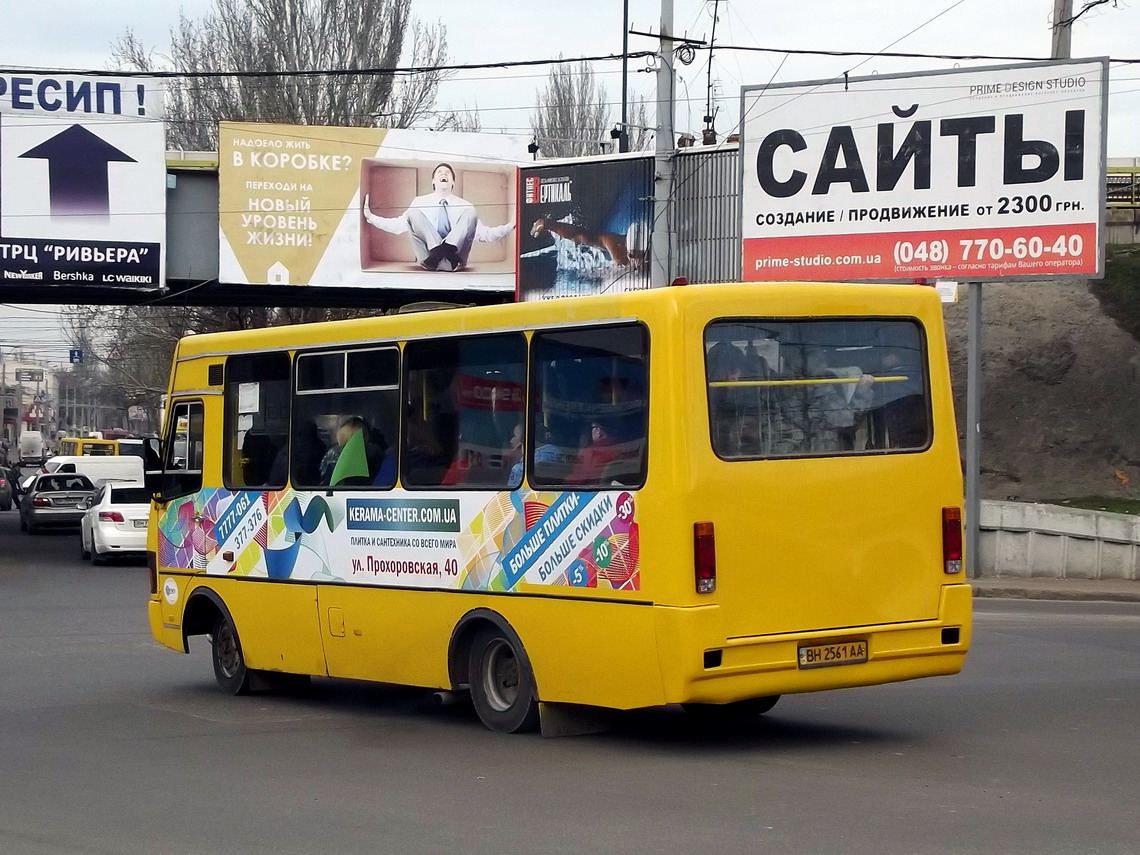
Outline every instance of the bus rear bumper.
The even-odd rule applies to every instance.
[[[938,619],[801,633],[726,639],[709,639],[709,630],[717,624],[716,609],[660,609],[659,633],[664,690],[668,703],[701,703],[720,704],[759,697],[879,684],[932,676],[956,674],[961,670],[971,641],[972,591],[967,583],[942,587]],[[830,666],[800,667],[800,647],[866,641],[866,661]]]

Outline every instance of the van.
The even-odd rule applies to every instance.
[[[23,431],[19,438],[19,459],[21,464],[42,464],[45,456],[45,445],[43,435],[38,431]]]
[[[85,475],[94,483],[100,480],[142,481],[144,474],[143,459],[132,455],[126,456],[71,456],[62,455],[51,458],[43,466],[43,472],[61,474],[76,473]]]

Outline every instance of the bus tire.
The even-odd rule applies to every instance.
[[[216,679],[220,687],[229,694],[240,695],[250,693],[250,673],[246,666],[238,634],[231,617],[225,611],[216,618],[211,636],[212,661]]]
[[[729,720],[744,720],[760,716],[770,711],[780,699],[781,695],[775,695],[750,699],[724,704],[690,703],[682,705],[684,710],[692,716],[704,719]]]
[[[482,723],[492,731],[507,733],[533,731],[539,723],[535,678],[528,659],[517,636],[512,632],[488,625],[478,631],[470,645],[468,676],[473,705]]]

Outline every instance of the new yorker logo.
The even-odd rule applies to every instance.
[[[957,168],[939,170],[939,183],[953,182],[959,188],[976,186],[979,167],[995,157],[1000,157],[1003,185],[1033,184],[1048,181],[1059,173],[1064,181],[1081,181],[1084,177],[1085,133],[1085,110],[1065,111],[1062,139],[1028,139],[1024,113],[1006,113],[1000,122],[995,115],[947,118],[937,121],[923,120],[904,125],[886,121],[875,126],[876,145],[864,142],[861,149],[851,125],[832,126],[818,161],[800,131],[788,128],[774,130],[762,139],[757,152],[755,170],[762,191],[774,199],[794,197],[810,185],[810,195],[827,195],[835,185],[846,185],[852,193],[869,193],[872,178],[877,192],[893,191],[910,165],[914,190],[930,190],[932,182],[931,156],[954,156]],[[892,108],[897,116],[910,117],[918,109],[917,105]],[[786,163],[790,151],[793,169],[776,171],[776,156]]]

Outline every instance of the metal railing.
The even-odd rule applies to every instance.
[[[1110,208],[1140,208],[1140,167],[1115,167],[1109,166],[1107,170],[1106,183],[1106,206]]]

